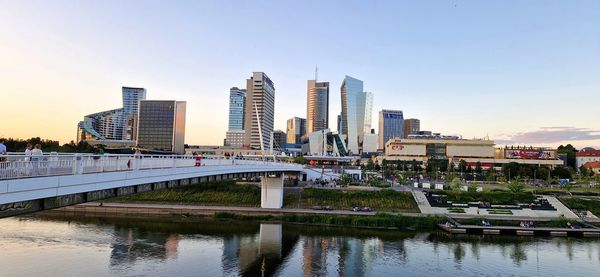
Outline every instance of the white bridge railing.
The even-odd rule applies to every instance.
[[[297,166],[289,163],[277,161],[251,158],[212,156],[170,155],[134,155],[112,154],[99,155],[85,154],[52,154],[40,156],[26,156],[22,154],[10,154],[8,155],[0,155],[0,180],[50,176],[123,171],[169,168],[182,167],[231,165],[276,165],[280,166],[284,165]]]

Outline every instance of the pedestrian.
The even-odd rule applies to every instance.
[[[39,174],[39,165],[41,158],[42,155],[43,157],[43,153],[41,149],[41,145],[40,144],[36,144],[33,150],[31,150],[31,152],[32,158],[31,158],[33,165],[33,174],[35,175]]]
[[[31,157],[29,156],[32,156],[32,148],[33,148],[32,144],[28,143],[24,152],[25,158],[24,160],[27,161],[29,161]]]
[[[4,144],[5,140],[2,138],[0,138],[0,156],[5,155],[7,155],[7,148]],[[0,157],[0,161],[5,161],[6,159],[6,157]]]
[[[41,150],[41,146],[40,144],[36,144],[34,149],[32,150],[31,151],[31,155],[34,156],[41,156],[43,155],[43,151]]]

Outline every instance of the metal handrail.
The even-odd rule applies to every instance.
[[[0,180],[63,175],[71,175],[92,173],[144,170],[149,169],[174,168],[202,166],[260,165],[294,166],[295,165],[284,161],[271,160],[272,161],[253,158],[204,155],[197,156],[191,155],[157,155],[127,154],[91,154],[63,153],[59,155],[53,153],[35,156],[30,155],[9,153],[8,155],[0,155]]]

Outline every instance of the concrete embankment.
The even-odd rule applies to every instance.
[[[79,215],[100,216],[155,216],[159,217],[176,215],[211,216],[219,212],[224,212],[250,216],[266,216],[264,215],[278,216],[290,214],[305,215],[309,214],[313,215],[374,216],[376,212],[357,212],[341,210],[335,210],[327,211],[323,210],[301,209],[269,209],[254,207],[203,206],[182,205],[166,204],[128,203],[107,203],[91,202],[82,204],[64,207],[48,211],[49,214]],[[425,216],[417,213],[401,214],[411,216]]]

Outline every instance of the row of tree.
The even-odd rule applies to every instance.
[[[90,153],[94,152],[95,148],[86,142],[82,142],[76,143],[73,141],[71,141],[62,145],[57,141],[53,140],[45,139],[38,137],[34,137],[29,139],[19,139],[9,138],[3,139],[8,152],[24,152],[28,144],[34,145],[39,144],[44,152],[58,152],[81,153]]]

